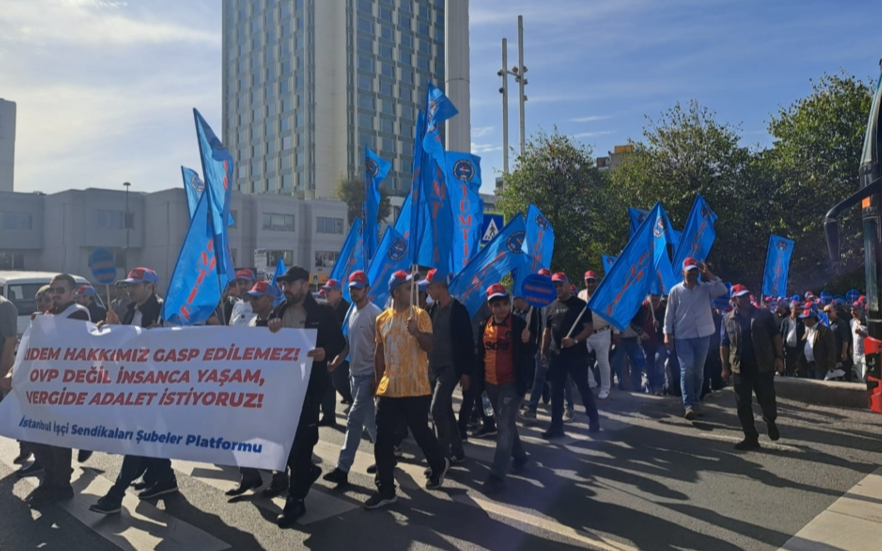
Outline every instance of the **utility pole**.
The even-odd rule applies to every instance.
[[[509,174],[508,93],[508,75],[512,75],[518,85],[519,104],[520,156],[524,156],[526,147],[525,122],[525,103],[528,99],[525,93],[525,86],[529,83],[525,76],[528,69],[524,64],[523,16],[518,15],[518,65],[508,69],[507,54],[507,39],[502,38],[502,69],[496,73],[502,78],[502,86],[499,90],[503,97],[502,105],[503,109],[503,185],[505,176]]]
[[[525,92],[525,86],[528,82],[525,76],[527,69],[524,65],[523,19],[524,16],[518,15],[518,66],[511,69],[516,75],[515,79],[519,86],[519,106],[520,128],[520,153],[522,157],[525,153],[525,103],[527,99]]]
[[[497,73],[502,79],[502,87],[498,90],[502,95],[502,109],[503,123],[502,127],[503,133],[503,182],[509,171],[509,148],[508,141],[509,137],[508,128],[508,76],[509,72],[507,68],[507,38],[502,38],[502,69]]]
[[[125,203],[124,224],[126,232],[126,240],[124,262],[124,269],[126,274],[128,274],[129,253],[130,239],[130,226],[129,203],[129,188],[132,184],[129,182],[124,182],[123,185],[125,188]]]

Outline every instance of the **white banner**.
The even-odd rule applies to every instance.
[[[305,354],[316,346],[316,330],[285,329],[273,334],[265,328],[207,326],[203,327],[145,329],[116,325],[98,329],[91,323],[39,315],[22,338],[15,362],[12,391],[0,404],[0,434],[25,441],[113,453],[182,459],[219,464],[283,470],[296,432],[313,362]]]

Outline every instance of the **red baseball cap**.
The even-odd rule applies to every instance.
[[[97,294],[94,288],[89,285],[83,285],[76,291],[75,296],[94,296]]]
[[[436,283],[440,283],[449,284],[449,273],[445,278],[445,274],[439,273],[437,269],[432,269],[427,272],[427,274],[424,280],[428,284]]]
[[[124,283],[131,284],[145,282],[157,284],[159,280],[155,271],[148,268],[138,267],[130,271],[127,278],[123,280]]]
[[[542,275],[550,277],[552,275],[549,269],[541,268],[538,272],[539,275]]]
[[[556,272],[558,273],[555,273],[551,276],[552,282],[568,282],[568,279],[565,273],[561,272]]]
[[[507,298],[509,296],[506,288],[502,285],[497,283],[490,286],[486,291],[488,300],[498,297],[503,297]]]
[[[691,257],[689,257],[684,260],[683,265],[683,269],[685,270],[700,269],[699,262]]]
[[[404,283],[411,282],[414,278],[414,274],[410,274],[403,270],[399,270],[394,272],[390,278],[388,284],[390,293],[399,286]]]
[[[737,297],[745,295],[750,293],[746,286],[741,284],[733,285],[730,292],[732,297]]]
[[[336,279],[330,278],[332,279],[328,279],[322,287],[322,289],[329,290],[333,289],[337,290],[341,290],[341,283]]]
[[[348,279],[349,287],[354,287],[359,289],[363,288],[368,285],[368,280],[366,274],[363,270],[357,270],[350,275]]]
[[[261,297],[267,295],[278,297],[278,292],[277,288],[272,285],[270,281],[258,281],[246,294],[256,297]]]
[[[593,279],[596,280],[597,276],[595,272],[591,270],[585,272],[584,277],[585,280]]]
[[[243,268],[235,271],[235,280],[242,280],[255,281],[256,278],[253,271],[247,268]]]

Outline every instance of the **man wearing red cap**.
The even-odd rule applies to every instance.
[[[76,302],[85,307],[89,310],[92,323],[98,323],[106,319],[107,310],[99,304],[96,298],[97,294],[96,290],[89,285],[82,285],[77,291],[75,298]]]
[[[324,476],[324,480],[340,485],[348,484],[348,473],[353,464],[362,434],[366,428],[370,441],[376,443],[376,431],[374,394],[377,384],[375,365],[376,337],[376,319],[383,312],[378,307],[369,301],[370,288],[365,271],[357,270],[350,275],[348,282],[350,295],[355,305],[347,321],[346,344],[345,348],[330,364],[330,368],[337,368],[348,355],[351,359],[349,373],[353,402],[347,416],[347,429],[344,441],[335,469]]]
[[[426,489],[435,489],[440,487],[450,466],[449,458],[428,426],[428,416],[432,390],[428,375],[428,354],[434,346],[431,319],[424,310],[411,305],[411,285],[413,275],[400,270],[391,275],[388,285],[393,304],[376,318],[376,342],[375,365],[378,384],[376,393],[378,397],[376,414],[377,432],[375,455],[377,470],[377,492],[364,503],[366,509],[376,509],[396,502],[394,475],[395,459],[394,455],[395,433],[400,421],[404,420],[426,457],[429,467]]]
[[[488,302],[493,315],[483,322],[480,329],[481,342],[478,347],[477,378],[485,383],[485,388],[495,414],[498,434],[494,459],[490,474],[483,486],[485,493],[493,493],[504,488],[506,475],[510,467],[517,472],[522,470],[527,461],[527,455],[522,446],[517,431],[516,420],[518,407],[525,394],[529,378],[529,371],[535,352],[530,335],[526,333],[526,321],[511,313],[511,303],[506,288],[499,284],[493,284],[487,290]]]
[[[676,352],[680,366],[680,383],[686,419],[691,420],[699,414],[698,405],[704,382],[704,367],[710,344],[710,338],[716,329],[710,304],[715,298],[729,292],[724,283],[710,271],[704,263],[688,257],[683,264],[684,281],[676,285],[670,290],[664,324],[665,344]],[[706,281],[699,281],[699,275],[703,275]]]
[[[557,292],[557,299],[547,307],[546,320],[546,328],[543,335],[542,350],[543,360],[549,361],[549,373],[552,383],[552,403],[550,428],[541,436],[548,439],[563,437],[564,384],[568,375],[572,377],[573,382],[581,395],[589,420],[589,432],[596,432],[600,429],[598,411],[587,380],[587,349],[584,345],[585,340],[593,333],[592,316],[585,302],[571,294],[571,286],[565,274],[558,272],[551,277]]]
[[[433,347],[429,355],[430,376],[434,383],[431,411],[437,437],[442,447],[453,463],[461,463],[465,458],[461,436],[453,410],[452,395],[458,383],[465,390],[469,388],[470,380],[475,364],[475,346],[472,333],[471,320],[467,309],[456,299],[450,295],[446,276],[433,269],[426,274],[427,292],[433,301],[426,310],[432,320],[433,334]]]
[[[737,401],[737,413],[745,436],[744,440],[734,446],[740,451],[760,448],[752,408],[752,394],[755,393],[762,410],[769,437],[772,441],[780,439],[776,424],[777,412],[774,384],[775,373],[784,373],[784,361],[782,340],[773,315],[768,310],[757,308],[750,303],[749,291],[744,285],[736,284],[730,289],[735,305],[734,310],[728,313],[723,320],[720,335],[720,356],[722,364],[722,376],[724,380],[732,379]]]
[[[611,384],[610,349],[614,339],[618,340],[618,332],[607,322],[598,316],[593,318],[594,333],[586,339],[586,346],[595,352],[597,365],[600,375],[600,387],[598,398],[605,399],[609,396]],[[598,277],[594,271],[589,270],[584,274],[585,288],[579,292],[578,297],[587,303],[595,291],[599,283]],[[589,385],[593,380],[593,374],[589,374]]]

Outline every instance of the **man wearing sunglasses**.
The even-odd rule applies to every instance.
[[[30,443],[35,459],[34,463],[43,467],[44,473],[42,483],[28,496],[27,501],[30,506],[36,508],[74,497],[70,481],[72,471],[71,466],[71,449],[43,444]],[[52,308],[45,314],[90,322],[89,310],[73,301],[78,284],[70,274],[58,274],[50,281],[49,292],[52,299]],[[0,388],[7,390],[12,389],[12,368],[0,383]]]

